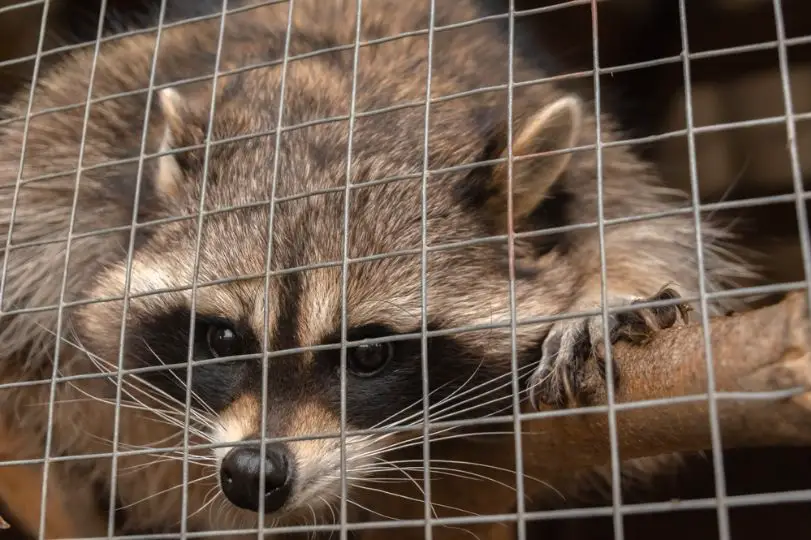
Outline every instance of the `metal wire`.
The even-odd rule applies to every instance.
[[[349,234],[352,169],[351,168],[357,94],[357,86],[362,18],[362,0],[356,0],[355,30],[352,61],[353,69],[350,102],[350,112],[348,122],[347,161],[345,183],[343,196],[344,200],[342,232],[341,300],[340,357],[340,426],[341,430],[340,445],[341,478],[340,487],[341,492],[339,513],[340,529],[340,540],[347,540],[348,534],[348,517],[347,513],[348,495],[346,442],[347,420],[347,378],[346,374],[347,360],[348,304],[347,300],[349,261]]]
[[[49,459],[53,440],[54,414],[54,404],[56,393],[56,376],[58,372],[62,338],[64,303],[69,271],[70,251],[72,240],[71,236],[75,223],[81,177],[81,170],[86,148],[86,138],[90,113],[90,106],[89,99],[91,95],[96,72],[99,47],[97,43],[90,73],[87,94],[87,100],[82,122],[82,135],[79,148],[78,165],[73,188],[73,199],[70,213],[65,250],[65,260],[62,273],[59,297],[60,306],[57,312],[57,325],[55,339],[56,343],[53,359],[53,369],[50,393],[43,467],[41,503],[40,508],[39,539],[44,540],[46,531],[46,514],[49,473]],[[97,37],[101,35],[106,4],[106,0],[102,0],[100,7],[100,14]],[[48,3],[43,4],[43,24],[47,16]],[[40,39],[45,35],[43,27]],[[33,101],[33,84],[32,86],[31,100]],[[10,225],[8,234],[12,234]],[[2,279],[5,283],[5,274]]]
[[[741,298],[807,289],[806,282],[794,282],[733,289],[708,293],[706,299]],[[486,330],[509,328],[511,323],[499,323],[495,322],[446,328],[441,330],[430,330],[426,332],[427,337],[434,337]],[[602,310],[587,310],[544,316],[529,317],[516,321],[518,326],[552,322],[602,314]],[[341,346],[333,344],[323,344],[292,348],[267,353],[267,358],[299,353],[332,350]],[[645,307],[661,307],[678,304],[676,300],[642,301],[633,307],[625,306],[611,306],[608,311],[611,315]],[[201,359],[194,363],[199,366],[224,362],[236,359],[262,358],[261,354],[247,354],[233,357],[220,357],[213,359]],[[23,381],[0,384],[0,390],[48,384],[54,379]],[[410,334],[406,333],[395,336],[363,340],[364,343],[376,343],[421,338],[422,333]],[[108,378],[107,374],[79,374],[55,377],[57,382],[67,382],[100,378]],[[134,375],[171,369],[165,366],[147,366],[135,368],[124,368],[121,373]],[[699,300],[699,296],[682,296],[683,301],[694,302]],[[165,289],[171,291],[188,289],[189,288]],[[346,342],[349,344],[358,342]],[[135,298],[137,294],[130,297]]]
[[[47,459],[50,453],[52,432],[49,428],[46,434],[43,467],[42,494],[40,508],[40,530],[44,529],[45,517],[46,496],[48,480],[48,464]],[[30,121],[26,117],[23,129],[23,137],[18,168],[17,182],[19,185],[24,167]],[[44,43],[45,31],[47,27],[48,0],[44,1],[36,52],[41,53]],[[29,91],[27,111],[30,113],[34,99],[35,84],[40,70],[40,60],[36,57],[32,75],[32,83]],[[48,415],[51,419],[53,415],[53,404],[56,384],[55,379],[58,372],[58,363],[55,357],[52,375]],[[12,203],[11,218],[6,243],[10,243],[13,231],[13,224],[15,220],[19,188],[15,187]],[[0,276],[0,313],[2,311],[7,271],[8,256],[3,260],[2,276]],[[66,269],[68,255],[66,251]]]
[[[783,96],[783,102],[790,160],[796,211],[802,255],[804,275],[807,282],[811,279],[811,242],[809,238],[809,222],[805,206],[803,183],[797,145],[796,125],[797,117],[794,113],[788,65],[786,40],[782,4],[781,0],[773,0],[778,46],[779,69]],[[811,286],[808,291],[808,299],[811,301]],[[809,303],[809,310],[811,310],[811,303]]]
[[[30,1],[21,2],[12,4],[5,6],[0,7],[0,15],[10,12],[28,7],[32,7],[34,6],[41,5],[44,7],[44,11],[47,12],[47,4],[48,0],[28,0]],[[40,37],[44,34],[40,33]]]
[[[713,458],[718,524],[720,540],[729,540],[729,518],[726,499],[726,484],[717,403],[715,396],[715,378],[707,298],[701,219],[700,214],[696,208],[694,215],[697,263],[699,272],[699,295],[701,322],[703,327],[704,351],[707,372],[708,398],[711,432],[711,447]],[[685,57],[683,64],[683,71],[685,98],[685,110],[689,155],[691,197],[694,206],[699,202],[699,192],[695,142],[693,131],[692,91],[690,69],[690,61]],[[684,52],[689,50],[686,9],[684,0],[679,0],[680,35]]]
[[[294,0],[289,0],[287,18],[287,24],[280,87],[279,111],[277,116],[272,175],[271,198],[268,208],[269,212],[267,233],[268,243],[266,250],[265,275],[263,297],[264,309],[262,339],[262,355],[259,359],[262,365],[261,411],[268,410],[268,354],[269,338],[270,286],[273,250],[272,234],[275,215],[276,199],[281,148],[281,136],[284,117],[284,107],[286,95],[286,87],[293,16]],[[264,473],[266,453],[266,437],[260,437],[260,461],[262,468],[260,476],[259,493],[264,493],[266,479]],[[265,516],[265,500],[260,498],[258,513],[258,522],[257,527],[259,531],[264,530]],[[260,434],[267,433],[267,417],[263,414],[260,421]],[[257,532],[259,540],[263,537],[262,532]],[[205,210],[201,207],[201,213]]]
[[[200,255],[203,232],[204,213],[209,175],[210,158],[211,152],[210,141],[212,137],[217,99],[217,84],[222,55],[228,0],[222,0],[217,44],[215,53],[214,74],[211,84],[210,107],[206,130],[201,190],[198,209],[199,213],[196,226],[196,237],[191,296],[187,365],[185,424],[183,443],[183,484],[181,508],[181,538],[185,538],[188,533],[188,496],[189,474],[188,468],[189,462],[189,443],[192,388],[192,377],[194,362],[194,352],[197,311],[197,289],[199,277]],[[264,463],[261,470],[264,473]]]
[[[621,488],[620,463],[614,397],[614,370],[610,339],[611,331],[609,326],[607,262],[606,255],[604,213],[604,183],[602,131],[601,85],[599,76],[594,76],[597,180],[598,220],[600,269],[600,288],[604,351],[605,351],[606,380],[608,404],[608,419],[611,463],[612,491],[612,499],[614,508],[613,521],[615,540],[624,540],[624,526],[621,512]],[[598,9],[596,0],[591,5],[593,63],[595,72],[599,71],[599,52]]]
[[[107,518],[108,530],[107,535],[114,535],[117,483],[118,459],[117,452],[120,434],[120,419],[122,394],[123,390],[124,347],[130,304],[130,289],[135,240],[137,229],[134,225],[137,219],[143,181],[143,166],[144,160],[142,157],[138,162],[133,210],[131,220],[131,227],[126,259],[126,266],[124,282],[121,327],[119,338],[119,348],[117,361],[116,400],[113,431],[113,454],[111,468],[111,476],[108,514]],[[160,7],[159,19],[149,77],[149,87],[154,84],[161,39],[161,24],[164,19],[166,8],[166,0],[162,0]],[[142,135],[140,143],[140,155],[144,154],[146,148],[150,108],[152,104],[153,92],[148,92],[145,106],[146,112],[142,126]],[[102,11],[99,18],[99,39],[104,20]],[[92,83],[88,95],[92,95]],[[61,344],[57,340],[57,349]]]
[[[0,461],[0,466],[43,465],[43,483],[40,504],[39,539],[44,539],[49,468],[54,463],[93,459],[112,459],[107,538],[132,538],[115,534],[116,479],[119,459],[126,456],[161,455],[179,450],[175,448],[119,449],[123,376],[177,369],[177,365],[124,368],[124,346],[130,301],[138,297],[190,290],[191,304],[186,379],[181,538],[203,538],[234,534],[266,535],[264,501],[260,498],[256,528],[227,531],[189,531],[189,457],[192,451],[259,442],[261,460],[260,493],[264,492],[267,437],[239,443],[193,444],[190,440],[193,368],[235,359],[192,360],[198,288],[261,277],[264,281],[264,317],[261,354],[238,357],[256,359],[262,363],[262,411],[268,404],[268,360],[282,355],[327,350],[340,350],[341,421],[339,433],[273,438],[280,441],[339,438],[341,450],[341,498],[338,524],[274,527],[273,533],[304,533],[336,531],[346,540],[350,531],[423,526],[425,539],[432,539],[434,526],[515,521],[519,540],[525,540],[527,521],[612,516],[615,540],[624,540],[623,520],[625,515],[716,508],[720,540],[730,539],[728,508],[779,502],[811,501],[811,490],[739,496],[727,495],[717,403],[724,400],[774,400],[797,395],[794,391],[745,393],[715,391],[708,305],[711,300],[801,289],[807,290],[811,307],[811,247],[805,201],[811,194],[804,191],[796,131],[797,121],[811,120],[811,112],[796,114],[792,103],[787,48],[811,43],[811,36],[786,38],[781,0],[773,0],[777,40],[693,53],[689,49],[685,0],[679,0],[679,25],[682,51],[679,55],[610,67],[600,65],[597,0],[572,0],[539,8],[518,11],[510,0],[507,12],[442,26],[435,24],[435,0],[430,0],[429,28],[362,42],[361,37],[362,0],[357,0],[354,43],[297,55],[290,55],[294,0],[274,0],[229,9],[227,0],[216,13],[173,22],[164,21],[167,0],[161,0],[157,26],[108,36],[102,35],[107,1],[102,0],[96,39],[92,42],[43,50],[50,0],[33,0],[0,8],[0,15],[20,8],[43,5],[36,54],[0,62],[1,68],[33,60],[34,65],[26,115],[0,121],[0,126],[24,121],[20,161],[15,185],[0,186],[14,191],[0,284],[0,307],[5,294],[9,255],[15,250],[54,243],[65,243],[65,261],[59,300],[56,305],[16,307],[2,312],[5,316],[57,311],[56,343],[62,342],[63,310],[97,302],[123,301],[117,370],[112,452],[51,457],[55,394],[58,383],[111,377],[106,373],[59,376],[60,346],[54,350],[52,377],[44,380],[0,383],[0,391],[49,384],[48,427],[43,458]],[[424,517],[420,520],[349,522],[346,441],[349,436],[391,433],[413,429],[402,425],[351,431],[347,425],[347,350],[359,342],[348,340],[347,297],[349,265],[405,255],[421,256],[421,329],[418,333],[362,341],[368,343],[420,338],[423,381],[423,465]],[[613,384],[609,383],[607,406],[520,414],[517,348],[517,330],[520,326],[602,314],[608,382],[613,381],[608,316],[641,307],[674,305],[685,300],[700,302],[708,383],[707,393],[676,398],[615,404]],[[598,214],[597,221],[525,233],[515,232],[513,221],[513,163],[550,153],[513,158],[513,97],[515,89],[534,84],[566,81],[593,76],[596,119],[596,144],[561,151],[595,151],[597,163]],[[429,132],[431,105],[477,94],[506,90],[508,98],[507,157],[489,163],[507,163],[509,228],[507,234],[431,246],[427,237],[427,189],[432,176],[478,167],[481,163],[430,169]],[[327,193],[343,193],[342,260],[272,271],[273,241],[266,246],[264,274],[230,276],[206,282],[198,277],[204,219],[243,208],[264,207],[268,208],[268,239],[272,238],[276,203]],[[709,404],[716,497],[667,503],[626,504],[622,502],[619,447],[616,423],[616,411],[704,401]],[[611,450],[612,505],[605,507],[534,512],[526,510],[521,425],[525,420],[587,414],[607,415]],[[751,207],[784,202],[795,202],[806,281],[710,292],[705,281],[701,212]],[[444,518],[432,515],[429,435],[432,428],[475,426],[512,422],[516,456],[516,511],[506,514]],[[608,304],[605,227],[689,213],[694,219],[700,289],[696,297],[615,307]],[[82,166],[91,106],[110,100],[146,92],[146,110],[150,109],[155,92],[175,85],[211,80],[212,91],[206,136],[203,144],[147,154],[147,114],[144,120],[138,157]],[[496,328],[510,330],[512,380],[512,413],[482,419],[430,421],[428,338]],[[598,230],[601,268],[600,310],[518,319],[515,286],[515,242],[519,239],[593,228]],[[794,193],[713,203],[700,203],[695,135],[782,123],[786,126]],[[428,328],[428,255],[433,253],[506,240],[509,256],[509,321],[434,330]],[[691,204],[688,208],[607,219],[603,207],[603,153],[607,148],[660,141],[684,136],[688,140]],[[773,49],[778,53],[784,108],[784,115],[694,127],[691,75],[691,61]],[[601,141],[602,75],[681,63],[685,94],[685,129],[636,138],[607,142]],[[270,279],[289,273],[341,266],[341,343],[269,351]],[[564,9],[576,5],[591,6],[593,69],[528,81],[514,82],[515,18]],[[350,200],[354,189],[417,178],[421,180],[421,248],[351,258],[349,250]],[[506,84],[440,96],[432,96],[434,34],[506,18],[509,31],[508,79]],[[356,119],[409,108],[424,107],[423,167],[419,174],[352,181],[353,135]],[[426,36],[428,49],[425,99],[368,111],[356,110],[359,49],[413,36]],[[282,135],[298,129],[345,120],[349,124],[345,183],[341,187],[276,197]],[[284,126],[284,113],[288,63],[330,52],[351,51],[354,59],[349,114]],[[211,149],[219,145],[272,134],[275,146],[270,199],[227,208],[206,209],[206,193]],[[248,135],[213,140],[217,79],[272,65],[281,67],[279,108],[273,129]],[[191,285],[139,293],[129,292],[137,231],[184,219],[196,219],[195,262]],[[199,211],[193,214],[139,222],[138,207],[145,159],[202,148],[204,157]],[[74,240],[129,230],[124,292],[121,297],[65,300],[71,246]],[[220,71],[226,16],[285,1],[289,5],[283,59]],[[82,172],[137,162],[134,208],[130,225],[79,233],[73,233]],[[70,224],[63,238],[12,243],[20,187],[65,175],[76,175]],[[83,132],[76,169],[25,178],[24,163],[31,119],[84,106]],[[219,33],[213,74],[157,85],[155,79],[162,31],[179,25],[219,18]],[[104,42],[156,32],[148,87],[107,96],[93,96],[93,84],[99,50]],[[85,101],[80,103],[34,111],[34,96],[42,58],[92,45],[95,52]],[[139,538],[177,538],[168,534],[151,534]],[[261,416],[261,434],[266,432],[266,417]]]
[[[423,149],[423,160],[421,184],[421,267],[420,271],[421,291],[421,352],[420,356],[422,379],[423,423],[423,493],[425,498],[424,505],[424,535],[426,540],[433,540],[433,531],[431,521],[432,517],[431,488],[430,449],[430,387],[428,363],[428,295],[427,272],[428,265],[427,210],[428,205],[427,188],[429,165],[429,142],[431,86],[433,70],[433,57],[435,17],[436,5],[435,0],[430,0],[429,32],[427,38],[427,54]]]
[[[622,506],[621,510],[624,515],[664,513],[716,508],[717,503],[715,497],[685,501],[631,504]],[[740,508],[770,504],[804,502],[811,500],[811,490],[797,490],[777,493],[729,496],[727,501],[730,508]],[[590,508],[527,512],[527,520],[549,520],[611,516],[615,511],[613,507],[596,507]],[[489,524],[516,520],[516,513],[506,513],[458,518],[433,518],[434,525],[462,525],[488,523]],[[405,527],[423,526],[423,520],[403,520],[355,523],[346,524],[346,529],[356,531],[375,529],[395,529]],[[273,533],[288,534],[322,532],[334,532],[338,525],[310,525],[308,526],[294,526],[273,528]],[[262,529],[228,529],[230,530],[189,532],[187,538],[215,538],[223,535],[260,533]],[[145,534],[137,536],[141,540],[172,540],[178,537],[173,534]],[[131,540],[133,536],[106,536],[104,537],[86,537],[73,540]]]

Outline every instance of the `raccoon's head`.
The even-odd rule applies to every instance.
[[[521,319],[563,311],[580,276],[576,265],[567,262],[565,236],[539,236],[516,243],[514,304],[511,300],[507,239],[507,165],[502,160],[477,167],[461,167],[506,155],[506,95],[432,105],[427,160],[431,172],[424,183],[424,109],[406,108],[355,118],[350,146],[347,121],[320,123],[283,131],[277,143],[275,93],[244,76],[237,86],[249,95],[235,99],[227,86],[217,105],[211,140],[236,139],[212,144],[207,162],[200,148],[158,158],[148,177],[168,214],[190,216],[145,227],[129,266],[123,261],[100,274],[90,297],[122,295],[128,281],[130,297],[124,337],[126,368],[143,368],[137,379],[159,395],[168,416],[181,424],[188,391],[194,434],[212,444],[195,454],[212,456],[221,495],[249,525],[261,503],[271,519],[309,516],[309,508],[332,503],[340,494],[342,463],[340,431],[346,429],[346,474],[354,480],[383,471],[387,452],[419,445],[426,403],[432,423],[511,412],[513,338],[519,365],[538,357],[546,325],[519,325],[510,333],[511,312]],[[581,106],[577,98],[545,95],[515,118],[514,155],[552,152],[538,160],[515,162],[513,215],[516,228],[563,225],[571,195],[557,188],[571,155],[556,151],[574,146],[581,126]],[[157,98],[166,126],[163,149],[189,146],[205,139],[209,111],[179,90],[162,90]],[[122,301],[83,305],[78,318],[83,343],[101,357],[118,356]],[[290,67],[284,124],[289,125],[340,113],[344,104],[327,102],[314,80]],[[209,491],[211,484],[190,483],[188,490]],[[203,196],[205,213],[201,221],[194,215]],[[263,455],[257,439],[267,437]]]

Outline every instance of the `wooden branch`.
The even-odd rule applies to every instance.
[[[41,465],[17,465],[9,467],[5,466],[0,467],[0,497],[13,515],[5,516],[19,527],[24,527],[23,533],[35,533],[39,527],[43,476]],[[67,510],[66,495],[51,478],[48,488],[45,525],[47,538],[67,538],[84,536],[82,527]],[[8,523],[0,517],[0,530],[11,527]],[[86,516],[79,519],[85,522],[92,516]],[[0,462],[5,458],[0,453]]]
[[[4,516],[0,515],[0,531],[13,525],[20,535],[36,535],[39,528],[43,481],[43,468],[41,464],[14,465],[4,465],[3,462],[31,457],[30,454],[19,454],[19,448],[26,448],[19,429],[0,423],[0,500],[8,513]],[[88,500],[85,491],[61,484],[58,479],[58,465],[51,462],[46,496],[45,521],[45,537],[51,539],[102,536],[106,534],[106,519],[101,521],[95,513],[86,513],[76,510],[89,508],[94,501]],[[12,523],[6,522],[4,517]]]
[[[710,319],[710,331],[716,392],[769,392],[795,389],[795,393],[781,399],[718,399],[716,403],[723,448],[790,445],[811,445],[811,341],[805,292],[789,294],[781,303],[747,313]],[[620,379],[615,391],[615,404],[706,394],[708,387],[704,332],[700,323],[661,331],[643,347],[620,343],[611,348]],[[617,430],[621,460],[677,452],[711,449],[710,407],[705,400],[617,410]],[[607,415],[603,413],[531,420],[525,430],[547,435],[544,454],[556,456],[555,466],[565,469],[602,465],[610,461]],[[584,384],[596,404],[607,404],[607,393],[596,362],[592,362]],[[527,444],[535,448],[534,436]]]

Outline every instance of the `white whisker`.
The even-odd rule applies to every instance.
[[[203,499],[203,503],[200,508],[188,516],[186,520],[189,520],[196,515],[201,512],[214,503],[217,499],[217,492],[220,486],[215,485],[204,495]],[[210,495],[211,496],[211,500],[207,502],[206,501]],[[182,520],[177,523],[177,524],[181,524]]]
[[[426,500],[422,500],[412,497],[398,493],[388,492],[384,490],[362,485],[352,485],[356,488],[379,493],[402,499],[424,504]],[[431,505],[433,510],[434,506],[448,509],[460,512],[469,515],[477,516],[478,514],[467,510],[449,505],[442,504],[433,502]],[[434,510],[434,516],[437,517]]]
[[[187,487],[191,485],[211,478],[217,475],[216,472],[195,479],[189,482],[185,485],[181,483],[166,489],[159,491],[139,500],[124,506],[120,507],[120,509],[126,509],[136,505],[144,502],[148,500],[161,495],[182,487]]]

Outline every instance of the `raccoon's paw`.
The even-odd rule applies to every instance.
[[[604,360],[604,330],[602,314],[585,318],[560,321],[553,325],[543,344],[541,362],[528,381],[530,402],[536,410],[542,404],[559,408],[583,401],[582,384],[585,366],[588,361],[596,359],[604,380],[606,376]],[[686,304],[672,304],[664,306],[648,307],[609,315],[609,337],[612,344],[622,341],[638,344],[646,342],[658,331],[687,321],[688,311]],[[656,294],[646,299],[635,298],[619,299],[620,304],[632,304],[678,299],[678,293],[670,288],[664,288]],[[618,369],[613,370],[615,386],[618,379]]]

